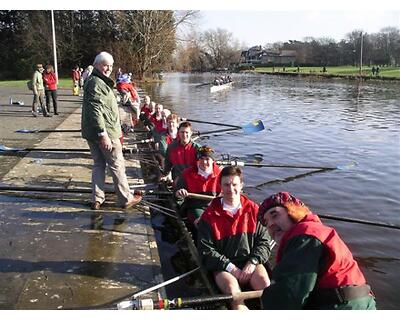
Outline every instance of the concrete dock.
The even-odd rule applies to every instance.
[[[114,194],[108,192],[105,205],[98,211],[90,210],[90,193],[4,192],[0,193],[0,309],[87,309],[98,306],[116,307],[108,302],[163,282],[157,246],[151,225],[149,209],[142,205],[125,210],[116,207]],[[3,169],[1,185],[30,186],[73,188],[90,188],[92,161],[89,152],[63,152],[31,151],[20,158],[16,157],[11,170]],[[80,98],[61,92],[59,109],[63,116],[56,118],[33,118],[30,112],[31,97],[22,91],[2,88],[0,104],[2,143],[18,136],[14,132],[18,124],[27,128],[35,122],[35,128],[49,128],[49,121],[57,122],[57,129],[79,129],[81,115]],[[49,134],[30,134],[29,146],[36,142],[35,148],[88,148],[86,141],[82,139],[79,132],[54,132]],[[131,186],[144,183],[139,160],[132,155],[126,162],[128,180]],[[26,105],[17,107],[8,113],[7,100],[10,94],[25,100]],[[142,297],[158,298],[164,293],[156,291]],[[112,190],[112,181],[109,176],[107,182]]]

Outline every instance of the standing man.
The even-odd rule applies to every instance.
[[[241,286],[249,285],[253,290],[261,290],[269,286],[270,282],[267,272],[263,264],[267,262],[271,252],[270,239],[266,229],[258,220],[258,205],[242,194],[243,182],[243,175],[241,169],[236,166],[228,166],[221,170],[219,177],[223,196],[215,198],[201,216],[198,225],[198,250],[204,267],[213,273],[216,284],[223,293],[232,294],[241,292]],[[243,310],[248,309],[242,300],[231,301],[231,309]]]
[[[334,229],[322,224],[318,216],[314,214],[298,199],[286,192],[279,192],[264,200],[259,209],[259,218],[262,224],[267,227],[272,238],[279,243],[276,259],[277,263],[272,273],[271,285],[264,290],[262,297],[263,309],[307,309],[368,310],[375,309],[375,300],[365,279],[350,251]]]
[[[39,101],[41,107],[43,111],[43,116],[45,117],[49,117],[44,101],[44,87],[42,74],[44,70],[43,65],[41,64],[37,64],[36,69],[33,75],[32,82],[32,86],[34,97],[33,95],[32,111],[32,115],[37,118],[37,105]]]
[[[114,61],[112,55],[106,52],[101,52],[95,57],[93,71],[85,83],[82,112],[82,121],[81,125],[82,137],[87,140],[94,163],[92,174],[92,210],[98,210],[105,200],[105,194],[104,190],[106,166],[107,164],[111,172],[119,205],[124,208],[129,208],[141,201],[141,197],[137,195],[131,195],[125,171],[125,167],[120,138],[122,134],[121,129],[117,102],[113,90],[114,82],[110,77]]]

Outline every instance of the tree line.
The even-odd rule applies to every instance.
[[[102,51],[108,51],[114,56],[115,66],[131,72],[137,77],[141,78],[170,64],[177,42],[176,33],[178,26],[190,22],[196,11],[142,10],[107,11],[101,10],[83,10],[69,11],[54,11],[59,76],[69,76],[73,67],[78,64],[84,68],[92,63],[96,54]],[[25,79],[31,76],[35,63],[53,64],[51,11],[2,10],[0,14],[0,79]]]
[[[400,29],[395,27],[385,27],[378,32],[370,34],[357,30],[348,33],[343,39],[338,42],[330,38],[320,38],[306,37],[303,41],[293,40],[286,42],[267,43],[262,47],[268,51],[292,50],[296,52],[296,65],[309,66],[325,66],[360,65],[361,40],[363,44],[362,64],[367,65],[400,66]],[[201,32],[193,32],[189,38],[189,41],[178,46],[175,62],[175,69],[182,71],[203,71],[228,68],[239,64],[241,53],[244,48],[234,39],[233,34],[223,29],[218,29]]]
[[[242,51],[248,49],[236,39],[229,31],[222,29],[212,29],[200,32],[194,27],[184,36],[180,31],[183,27],[193,24],[199,14],[198,11],[144,10],[77,10],[73,11],[55,10],[54,14],[57,49],[58,70],[60,76],[69,76],[73,67],[77,65],[84,67],[92,64],[95,55],[101,51],[109,51],[115,58],[115,69],[119,67],[134,74],[135,78],[141,79],[161,70],[190,71],[208,71],[229,68],[239,63]],[[44,64],[53,63],[51,15],[51,11],[2,10],[0,14],[0,79],[25,79],[31,76],[35,64],[40,63]],[[339,43],[329,38],[306,38],[302,41],[294,40],[263,45],[266,50],[296,50],[296,64],[307,66],[357,65],[360,59],[361,37],[361,30],[355,30],[347,34]],[[377,33],[362,33],[363,47],[363,65],[400,66],[400,29],[395,27],[385,27]]]

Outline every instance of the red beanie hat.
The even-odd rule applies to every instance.
[[[303,202],[287,192],[279,192],[273,195],[272,195],[264,200],[260,206],[258,213],[259,219],[262,219],[265,212],[274,207],[280,206],[285,207],[288,211],[289,216],[296,222],[302,220],[305,216],[311,212],[307,206]]]

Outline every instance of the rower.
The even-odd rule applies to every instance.
[[[270,234],[279,244],[277,255],[277,263],[272,273],[271,286],[265,289],[262,296],[263,309],[308,309],[371,310],[376,308],[375,300],[357,263],[354,259],[350,251],[334,229],[322,224],[318,216],[312,213],[304,203],[287,192],[280,192],[265,199],[259,209],[259,218],[262,224],[267,227]]]
[[[178,130],[178,138],[175,140],[168,146],[166,154],[164,172],[163,170],[164,177],[162,177],[163,180],[166,179],[170,172],[172,175],[172,180],[176,181],[174,180],[181,174],[183,170],[189,167],[196,165],[197,159],[197,149],[201,146],[192,140],[192,136],[193,132],[191,122],[185,121],[180,124]]]
[[[214,160],[214,150],[208,146],[202,146],[197,151],[197,164],[184,170],[182,174],[177,180],[175,190],[176,190],[175,195],[180,205],[180,212],[182,216],[187,217],[188,221],[188,227],[192,232],[194,240],[196,238],[197,234],[197,224],[200,217],[208,205],[210,201],[193,198],[188,198],[188,193],[193,193],[214,196],[218,195],[221,191],[219,180],[219,174],[221,170]]]
[[[266,228],[257,220],[258,205],[241,193],[243,188],[243,175],[241,169],[235,166],[228,166],[221,170],[219,177],[223,196],[215,198],[201,216],[198,225],[198,236],[197,245],[202,264],[208,271],[212,272],[217,285],[222,292],[228,294],[235,294],[242,291],[241,286],[248,286],[254,290],[261,290],[270,285],[268,274],[263,264],[267,262],[271,252],[270,239]],[[231,301],[231,309],[248,309],[242,300]]]

